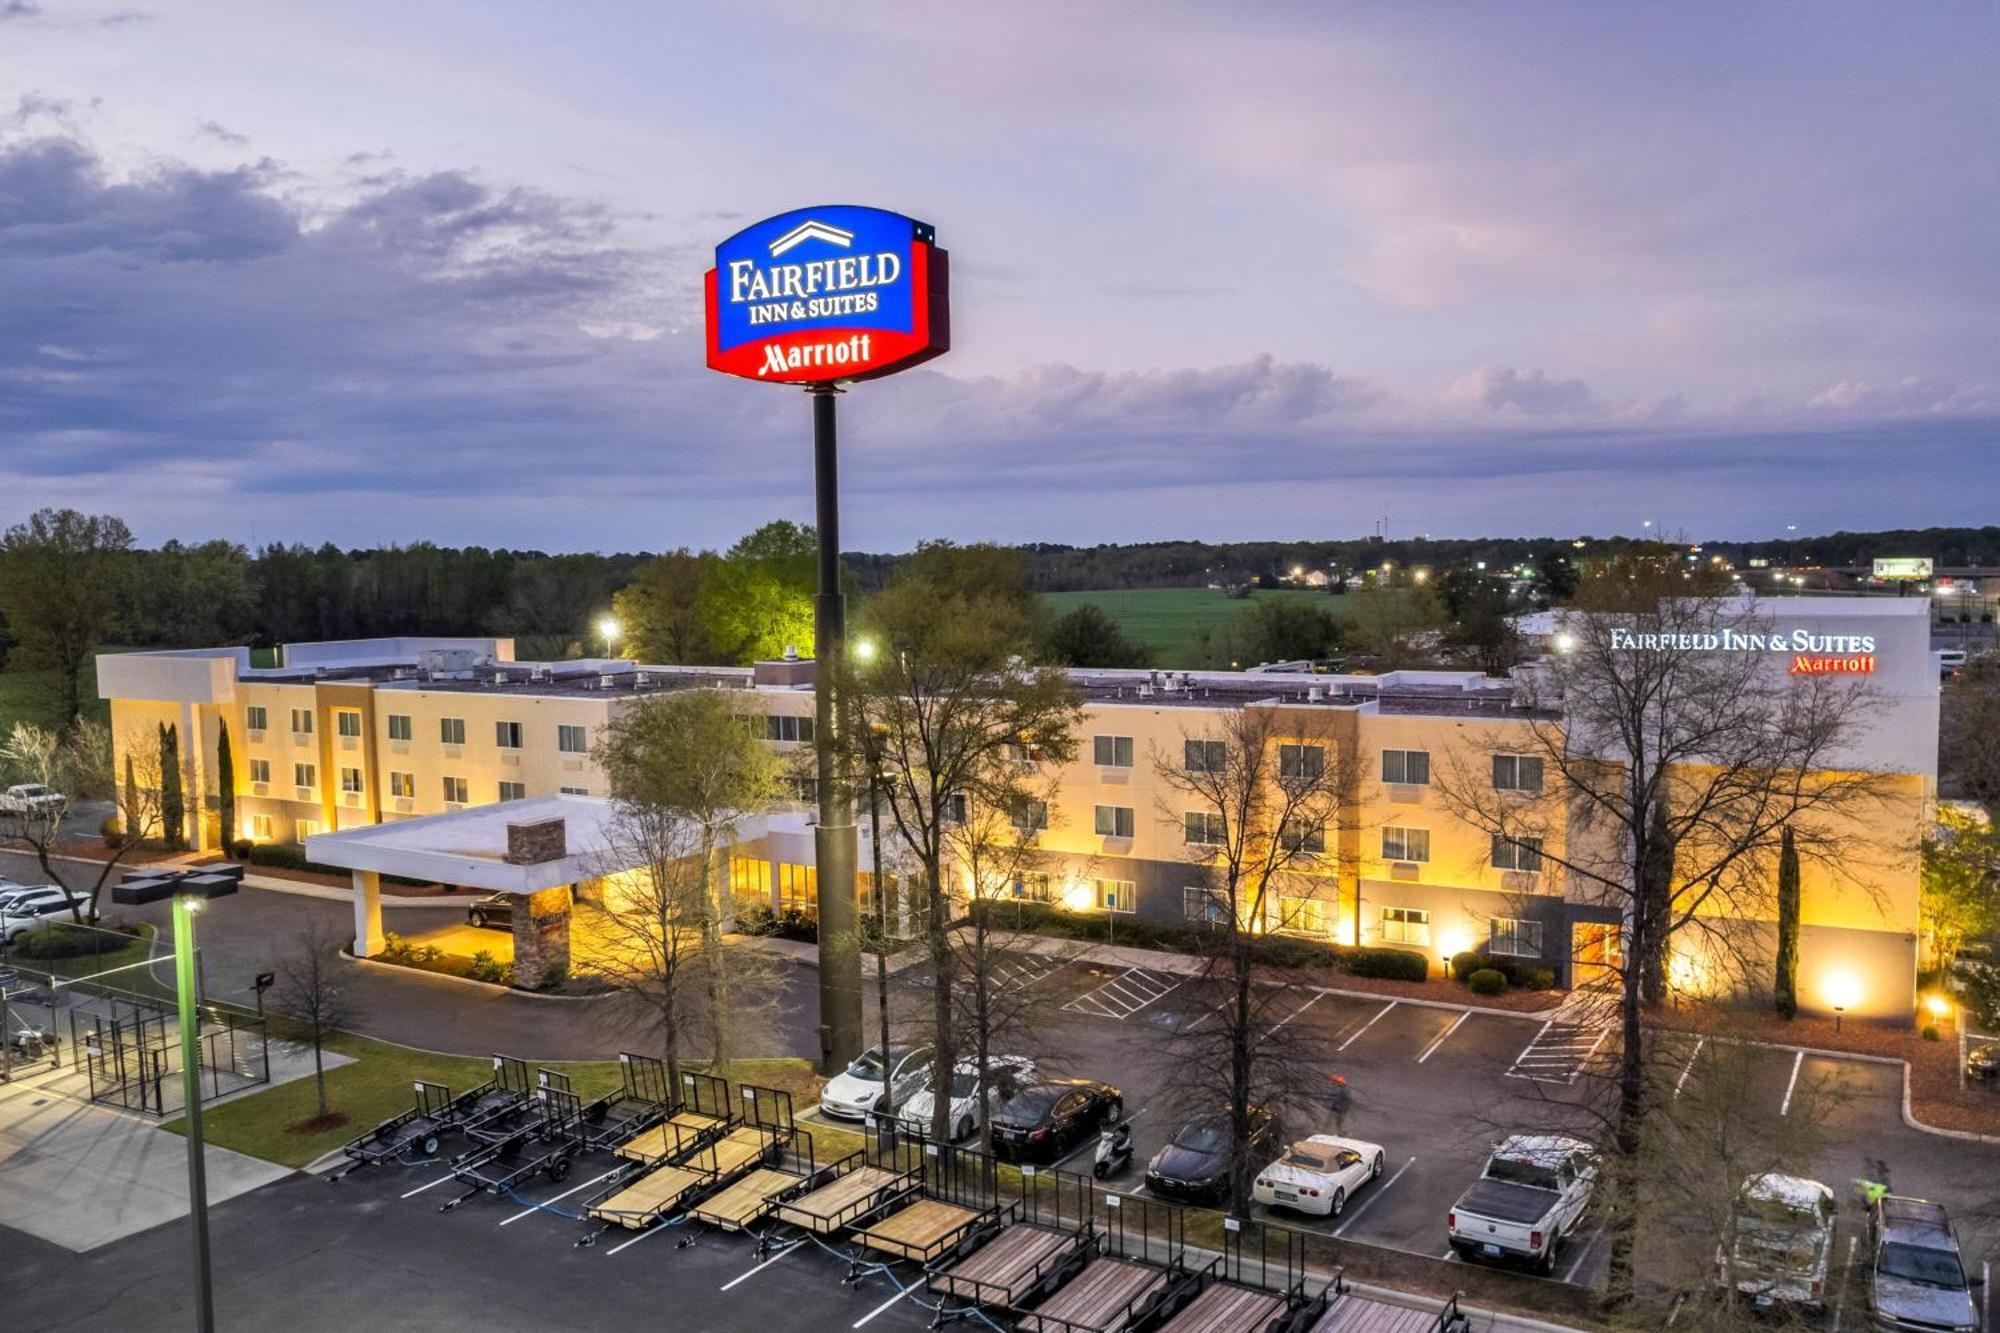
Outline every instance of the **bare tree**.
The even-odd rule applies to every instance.
[[[954,998],[958,961],[950,936],[956,896],[948,875],[956,825],[975,808],[1006,809],[1021,780],[1015,756],[1023,750],[1054,766],[1073,757],[1080,704],[1064,673],[1028,665],[1022,657],[1033,641],[1029,599],[995,592],[996,579],[960,577],[954,548],[925,548],[871,602],[867,613],[876,660],[851,672],[846,693],[856,714],[853,734],[867,730],[880,744],[881,795],[894,832],[920,865],[924,896],[921,915],[934,990],[932,1087],[948,1090],[957,1059]],[[941,1141],[949,1136],[949,1097],[935,1099],[931,1132]]]
[[[1187,859],[1202,870],[1209,899],[1203,912],[1210,926],[1202,977],[1213,999],[1206,1010],[1184,1025],[1171,1044],[1182,1101],[1226,1105],[1232,1133],[1231,1202],[1237,1214],[1247,1214],[1250,1201],[1252,1133],[1259,1109],[1304,1105],[1320,1077],[1304,1033],[1278,1029],[1274,992],[1255,986],[1253,974],[1255,938],[1309,903],[1324,903],[1327,888],[1339,902],[1335,855],[1328,850],[1355,771],[1327,712],[1253,705],[1225,714],[1219,733],[1187,734],[1181,754],[1153,755],[1154,768],[1170,795],[1162,800],[1161,818],[1183,828]]]
[[[325,1117],[330,1113],[323,1057],[325,1035],[356,1022],[361,1012],[349,989],[350,971],[338,956],[346,936],[329,920],[315,918],[296,936],[293,949],[278,959],[273,967],[275,978],[271,1003],[276,1011],[304,1028],[313,1046],[318,1116]]]
[[[1849,749],[1872,700],[1851,678],[1789,677],[1768,642],[1769,627],[1749,604],[1686,582],[1671,552],[1641,552],[1584,582],[1557,651],[1524,680],[1522,700],[1529,726],[1510,731],[1510,757],[1532,759],[1537,781],[1496,782],[1491,756],[1446,763],[1433,784],[1452,812],[1486,833],[1511,862],[1527,856],[1560,875],[1569,898],[1615,912],[1622,948],[1605,962],[1603,989],[1617,1011],[1616,1097],[1607,1122],[1614,1199],[1611,1292],[1615,1301],[1631,1297],[1637,1179],[1623,1167],[1640,1154],[1649,1106],[1647,1013],[1666,998],[1676,965],[1712,993],[1751,988],[1768,976],[1761,924],[1774,918],[1775,860],[1783,829],[1793,828],[1801,856],[1868,891],[1852,827],[1882,797],[1881,777],[1858,767]]]
[[[76,922],[99,920],[99,897],[119,865],[142,843],[162,833],[162,787],[159,752],[149,733],[128,735],[125,746],[127,781],[120,785],[113,781],[114,750],[110,729],[103,723],[85,720],[66,733],[28,723],[16,723],[0,750],[0,786],[33,783],[57,794],[54,800],[0,813],[0,846],[14,845],[32,853],[46,879],[77,894],[71,906]],[[63,822],[75,801],[110,798],[116,808],[120,834],[115,844],[107,838],[104,859],[83,870],[78,860],[60,860]]]
[[[614,816],[606,827],[600,881],[603,886],[601,942],[585,966],[605,984],[629,997],[645,1012],[658,1037],[671,1088],[679,1086],[681,1056],[699,1016],[693,1011],[702,995],[698,980],[709,885],[699,829],[670,808],[645,801],[614,801]]]

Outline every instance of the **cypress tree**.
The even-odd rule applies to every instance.
[[[133,757],[128,749],[124,759],[124,808],[120,822],[122,835],[129,841],[140,838],[144,833],[139,816],[138,794]]]
[[[235,817],[235,781],[231,740],[227,722],[219,723],[217,751],[217,766],[218,810],[222,851],[226,854],[237,840]]]
[[[179,751],[178,726],[162,724],[160,729],[161,795],[162,838],[168,850],[179,851],[186,849],[185,807]]]
[[[1787,826],[1782,836],[1777,875],[1778,921],[1774,999],[1776,1011],[1789,1021],[1797,1014],[1797,973],[1800,924],[1800,865],[1792,830]]]

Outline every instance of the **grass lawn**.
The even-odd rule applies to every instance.
[[[135,928],[138,933],[117,948],[101,953],[44,960],[31,957],[17,950],[13,955],[14,965],[31,972],[51,972],[61,977],[72,978],[91,976],[145,961],[158,953],[155,948],[156,928],[141,922]],[[145,989],[146,972],[135,971],[116,979],[118,984],[129,989]],[[102,941],[106,937],[100,934],[93,937]]]
[[[1159,588],[1078,591],[1042,594],[1055,614],[1064,614],[1087,602],[1095,604],[1120,626],[1126,635],[1152,649],[1159,667],[1179,669],[1225,668],[1228,662],[1208,660],[1197,645],[1197,636],[1203,629],[1218,637],[1225,626],[1248,610],[1253,599],[1229,599],[1219,590],[1204,588]],[[1309,590],[1262,590],[1251,595],[1258,600],[1304,599],[1344,617],[1355,599]]]
[[[291,1167],[302,1167],[383,1121],[411,1107],[414,1081],[423,1079],[463,1093],[493,1076],[489,1058],[430,1054],[343,1032],[327,1041],[327,1049],[354,1057],[354,1062],[327,1071],[328,1101],[334,1112],[347,1116],[346,1122],[323,1129],[297,1130],[317,1115],[315,1080],[310,1076],[204,1110],[204,1130],[209,1143]],[[800,1110],[815,1104],[819,1079],[803,1059],[737,1061],[733,1069],[733,1079],[791,1091]],[[585,1103],[619,1088],[622,1078],[617,1061],[551,1062],[547,1067],[567,1072],[578,1095]],[[177,1119],[163,1126],[174,1133],[184,1132],[184,1121]]]

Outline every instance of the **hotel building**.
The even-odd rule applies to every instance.
[[[1273,708],[1357,775],[1324,839],[1323,872],[1296,877],[1262,923],[1266,929],[1422,952],[1436,968],[1461,949],[1487,950],[1551,969],[1568,986],[1617,953],[1620,914],[1530,850],[1499,844],[1456,813],[1439,788],[1441,775],[1479,773],[1498,790],[1531,791],[1542,782],[1532,730],[1562,721],[1526,706],[1518,682],[1453,671],[1400,671],[1377,676],[1076,670],[1071,675],[1084,703],[1077,757],[1060,771],[1039,853],[1046,872],[1024,878],[1017,891],[1077,909],[1165,922],[1197,919],[1214,910],[1199,864],[1201,833],[1159,771],[1217,730],[1228,710]],[[210,793],[207,812],[189,814],[194,845],[213,846],[218,737],[229,727],[238,838],[303,844],[309,836],[529,798],[605,798],[605,779],[589,754],[602,727],[636,700],[671,690],[712,686],[737,692],[779,750],[807,752],[813,739],[812,663],[779,661],[740,669],[640,665],[620,660],[517,662],[507,639],[401,639],[286,645],[276,667],[252,667],[248,649],[124,653],[97,659],[119,751],[156,744],[160,724],[178,727],[186,791]],[[1872,709],[1839,763],[1880,775],[1880,792],[1838,866],[1804,865],[1800,980],[1801,1006],[1862,1016],[1905,1017],[1915,1008],[1920,840],[1934,798],[1938,686],[1925,605],[1912,599],[1794,598],[1758,607],[1775,632],[1873,638]],[[810,831],[803,806],[758,824],[733,851],[731,878],[739,897],[810,911],[815,897]]]

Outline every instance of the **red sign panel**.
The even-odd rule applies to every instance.
[[[1797,675],[1866,675],[1875,673],[1877,660],[1875,654],[1831,654],[1799,653],[1792,656],[1788,674]]]

